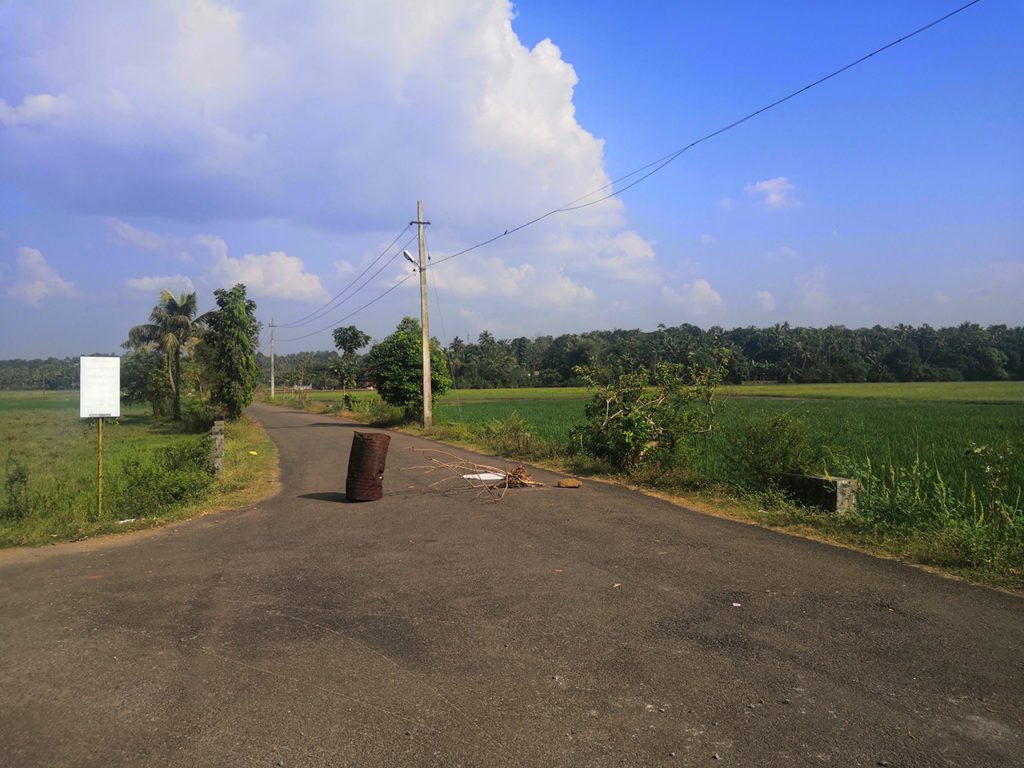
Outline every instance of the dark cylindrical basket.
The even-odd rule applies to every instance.
[[[370,501],[382,499],[383,494],[383,474],[391,436],[385,433],[370,433],[355,431],[353,437],[346,484],[346,497],[348,501]]]

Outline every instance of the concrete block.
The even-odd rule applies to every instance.
[[[816,475],[784,474],[780,480],[780,487],[797,501],[808,506],[813,506],[828,512],[843,514],[854,511],[856,506],[857,481],[851,479]]]

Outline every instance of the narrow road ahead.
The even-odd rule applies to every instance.
[[[551,473],[533,472],[546,487],[512,490],[497,504],[468,491],[445,493],[430,486],[443,475],[423,472],[425,441],[393,434],[382,501],[352,505],[342,495],[354,424],[258,405],[252,409],[280,449],[283,490],[254,508],[214,515],[144,537],[0,553],[0,766],[529,766],[537,768],[607,766],[1024,766],[1024,599],[938,577],[904,565],[696,513],[617,487],[591,483],[574,490],[553,488]]]

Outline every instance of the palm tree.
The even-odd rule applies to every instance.
[[[167,364],[167,370],[173,394],[173,416],[175,420],[181,420],[180,395],[180,373],[182,352],[201,330],[202,323],[195,320],[197,309],[197,293],[182,293],[177,299],[170,290],[161,290],[160,301],[152,310],[149,323],[138,325],[130,329],[125,347],[131,349],[154,345],[164,353]]]

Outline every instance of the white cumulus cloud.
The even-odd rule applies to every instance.
[[[785,245],[767,251],[764,255],[765,260],[770,263],[781,263],[794,262],[800,260],[800,253],[791,247]]]
[[[5,70],[17,73],[19,92],[53,97],[2,105],[0,160],[4,180],[35,203],[54,211],[108,217],[110,235],[118,243],[179,258],[189,239],[167,240],[127,222],[159,220],[174,223],[174,230],[230,232],[249,223],[245,256],[229,257],[223,244],[207,244],[192,280],[223,285],[244,281],[253,296],[318,299],[337,290],[368,261],[356,257],[338,261],[338,253],[361,253],[372,239],[385,243],[414,217],[416,199],[423,199],[431,244],[452,254],[573,202],[591,203],[608,184],[603,141],[579,122],[573,98],[580,76],[553,40],[526,47],[512,28],[516,10],[510,0],[378,0],[371,2],[304,0],[283,4],[220,0],[142,3],[125,1],[105,3],[23,3],[0,24]],[[437,270],[474,311],[499,319],[529,308],[532,327],[540,328],[574,305],[592,308],[598,293],[662,280],[653,243],[631,227],[621,198],[554,215]],[[485,256],[497,258],[503,283],[489,284],[479,273],[496,264]],[[272,230],[293,235],[262,244],[254,239]],[[137,267],[135,274],[163,275],[165,266]],[[607,316],[603,310],[576,318],[581,323]]]
[[[663,300],[667,303],[684,309],[688,315],[702,319],[716,314],[724,310],[725,306],[720,294],[716,291],[706,279],[701,278],[685,284],[678,291],[666,285],[662,290]]]
[[[245,284],[249,296],[256,297],[269,297],[313,301],[326,299],[327,295],[317,275],[305,272],[303,260],[279,251],[262,254],[246,254],[240,259],[229,257],[227,244],[219,236],[201,235],[194,239],[209,249],[213,259],[207,271],[208,279],[221,283],[222,287],[229,287],[237,283]]]
[[[58,296],[71,297],[76,295],[76,291],[72,283],[62,278],[46,261],[39,249],[27,247],[20,247],[18,257],[15,281],[6,288],[6,295],[22,302],[35,306],[45,299]]]
[[[578,75],[549,39],[527,49],[512,29],[514,10],[509,0],[383,0],[369,4],[309,0],[283,5],[221,0],[192,0],[179,3],[116,3],[53,6],[28,4],[5,21],[0,40],[28,86],[44,93],[0,110],[5,122],[23,122],[56,113],[66,101],[75,105],[51,131],[28,140],[16,133],[0,133],[0,152],[9,153],[13,176],[36,195],[73,209],[103,210],[116,217],[135,210],[186,219],[281,217],[332,228],[391,226],[398,216],[394,201],[420,196],[443,209],[444,217],[496,228],[499,211],[514,224],[608,184],[601,142],[577,122],[573,100]],[[623,203],[615,198],[577,213],[577,222],[615,226]],[[102,172],[103,186],[85,183]],[[64,160],[74,148],[77,160],[71,167]]]
[[[195,286],[189,277],[181,275],[171,276],[150,276],[128,279],[125,284],[129,288],[133,290],[148,293],[158,293],[163,290],[168,290],[175,294],[195,292]]]
[[[486,256],[473,260],[455,260],[445,263],[443,269],[428,271],[430,278],[442,292],[461,298],[476,298],[490,296],[521,296],[526,286],[531,283],[536,274],[534,266],[528,263],[515,266],[508,265],[500,257]],[[435,254],[435,258],[444,258],[444,253]]]
[[[542,246],[543,250],[561,256],[565,265],[593,272],[620,282],[637,283],[659,282],[655,251],[652,243],[634,230],[624,230],[611,234],[579,232],[546,240]]]
[[[592,304],[596,299],[596,294],[590,287],[577,283],[564,274],[549,276],[539,280],[528,298],[531,305],[541,308],[551,308],[562,312],[580,309],[582,305]]]
[[[747,184],[745,188],[746,192],[759,198],[760,205],[768,210],[780,210],[799,206],[800,202],[796,196],[796,187],[786,176],[780,176],[772,179]]]

